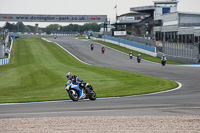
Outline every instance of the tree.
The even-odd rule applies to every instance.
[[[29,31],[29,32],[31,31],[27,28],[26,27],[22,22],[18,22],[17,24],[12,23],[11,25],[9,22],[6,22],[6,23],[3,28],[3,29],[7,29],[12,32],[17,32],[18,31],[22,32]]]
[[[100,30],[100,25],[99,25],[96,23],[90,23],[88,24],[84,24],[81,29],[83,31],[90,31],[99,32]]]
[[[35,32],[35,27],[30,25],[26,25],[28,26],[25,26],[25,32]]]
[[[100,28],[100,27],[101,26],[96,23],[92,23],[88,24],[89,31],[90,30],[95,32],[99,32]]]
[[[76,24],[70,24],[67,26],[63,26],[62,29],[63,32],[79,32],[80,30],[80,25]]]
[[[59,28],[63,27],[62,26],[58,24],[52,24],[48,26],[47,26],[45,30],[46,33],[49,34],[51,33],[55,33],[59,32]]]
[[[6,23],[3,27],[3,29],[8,29],[9,31],[13,31],[14,27],[14,24],[9,24],[11,23],[7,22]]]
[[[24,32],[25,30],[25,25],[21,22],[17,22],[16,27],[17,31],[20,32]]]
[[[25,32],[31,32],[30,28],[27,26],[25,26]]]

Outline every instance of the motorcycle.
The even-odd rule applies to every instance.
[[[131,60],[133,55],[131,53],[130,55],[129,53],[129,57]]]
[[[54,39],[58,38],[56,37],[58,36],[54,35]]]
[[[137,59],[137,62],[140,63],[141,61],[141,59]]]
[[[165,66],[166,62],[167,61],[163,60],[161,62],[162,66]]]
[[[141,55],[139,53],[137,57],[137,62],[140,63],[141,61]]]
[[[67,83],[66,87],[66,91],[67,91],[71,100],[76,101],[80,100],[81,99],[90,99],[92,101],[96,100],[96,94],[93,89],[93,86],[89,85],[89,83],[85,83],[71,84],[73,83],[69,80]]]
[[[93,51],[94,47],[93,43],[92,45],[91,43],[91,51]]]
[[[104,54],[105,50],[104,46],[103,48],[102,46],[102,54]]]

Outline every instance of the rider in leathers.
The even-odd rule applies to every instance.
[[[71,71],[70,73],[69,71],[66,75],[67,79],[70,80],[71,80],[72,84],[77,85],[79,83],[81,83],[84,81],[82,80],[80,80],[76,75],[72,75]],[[84,86],[80,86],[80,84],[79,85],[79,86],[82,90],[83,88],[82,92],[82,96],[81,94],[80,98],[84,98],[85,96],[85,94],[83,92],[84,89],[85,91],[85,83]]]
[[[161,63],[164,67],[165,66],[167,59],[165,55],[164,54],[161,58]]]
[[[77,84],[81,82],[82,84],[83,80],[80,80],[76,75],[72,75],[71,71],[70,73],[69,71],[66,76],[68,80],[71,80],[72,82],[72,84]]]

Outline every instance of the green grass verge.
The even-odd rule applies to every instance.
[[[142,58],[143,59],[154,62],[159,63],[161,63],[161,58],[155,57],[142,53],[132,50],[131,50],[127,48],[121,47],[121,46],[106,42],[97,40],[93,40],[91,41],[96,42],[107,46],[123,52],[128,54],[132,51],[135,57],[136,55],[136,58],[138,54],[141,54]],[[169,61],[166,62],[166,64],[183,64],[185,63],[181,63],[167,60]]]
[[[79,37],[78,39],[86,39],[85,37]],[[87,40],[88,40],[88,39]]]
[[[91,83],[94,87],[98,97],[110,97],[121,96],[136,95],[156,92],[168,90],[174,88],[178,86],[178,84],[172,81],[164,79],[153,77],[143,75],[124,71],[101,67],[87,65],[82,63],[77,60],[54,43],[50,43],[37,38],[33,39],[25,39],[19,38],[14,41],[12,53],[11,63],[6,65],[0,66],[0,103],[19,102],[43,101],[48,100],[54,100],[69,99],[67,92],[65,90],[65,84],[67,80],[65,74],[69,71],[77,75],[86,82]]]

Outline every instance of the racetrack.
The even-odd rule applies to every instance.
[[[95,101],[90,101],[84,100],[77,102],[67,101],[45,102],[33,103],[11,104],[0,104],[0,118],[18,118],[41,117],[50,117],[73,116],[165,116],[200,115],[200,83],[199,85],[200,77],[200,67],[177,66],[175,65],[167,65],[164,67],[160,64],[142,60],[142,61],[139,65],[134,58],[131,61],[128,57],[128,55],[106,47],[105,53],[103,55],[101,52],[101,45],[94,43],[94,51],[90,51],[90,46],[91,42],[75,39],[72,37],[65,38],[49,39],[59,44],[81,60],[89,64],[94,65],[113,68],[137,73],[173,80],[181,83],[182,87],[178,90],[162,93],[151,95],[133,96],[118,98],[102,98]]]

